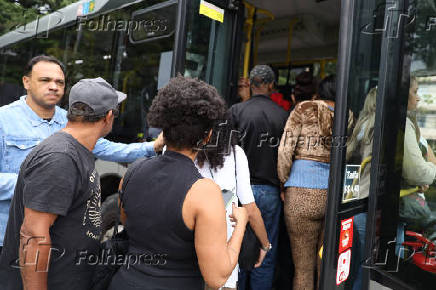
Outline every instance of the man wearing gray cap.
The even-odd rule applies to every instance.
[[[54,133],[64,128],[67,122],[67,112],[57,105],[63,97],[65,89],[65,69],[62,63],[54,57],[41,55],[31,59],[25,67],[23,79],[23,86],[27,91],[27,95],[23,96],[18,100],[10,104],[0,107],[0,252],[3,245],[3,240],[8,219],[10,203],[13,196],[21,163],[35,146]],[[118,162],[132,162],[142,157],[155,155],[155,151],[159,151],[163,145],[160,138],[154,142],[125,144],[112,142],[102,138],[97,141],[93,151],[96,158],[107,161]]]
[[[111,131],[114,118],[117,113],[117,106],[126,96],[112,88],[104,79],[96,79],[84,79],[75,84],[70,91],[68,121],[65,128],[47,138],[31,151],[22,164],[18,177],[14,196],[11,205],[2,254],[0,258],[0,279],[2,283],[2,289],[50,289],[89,289],[93,271],[92,263],[77,262],[77,254],[98,255],[101,230],[101,193],[98,173],[95,169],[93,150],[98,140],[106,135]]]
[[[262,245],[261,254],[266,256],[261,266],[249,272],[241,270],[239,277],[239,289],[246,289],[247,280],[250,281],[250,289],[272,289],[277,253],[279,222],[281,208],[280,191],[280,184],[277,174],[277,151],[288,114],[270,98],[274,86],[275,76],[271,68],[266,65],[256,65],[250,73],[250,85],[252,96],[249,100],[233,105],[230,110],[235,128],[244,137],[239,141],[247,156],[250,172],[250,181],[255,201],[261,212],[265,225],[270,243],[269,245]]]

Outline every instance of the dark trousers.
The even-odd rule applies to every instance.
[[[293,264],[289,238],[284,217],[283,209],[282,208],[280,218],[279,231],[278,250],[277,265],[274,284],[274,289],[292,290],[293,279],[294,273],[294,266]]]

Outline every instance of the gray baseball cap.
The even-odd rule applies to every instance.
[[[93,79],[83,79],[78,82],[71,88],[69,96],[69,108],[71,108],[73,104],[80,102],[85,104],[92,108],[95,112],[91,116],[99,116],[104,114],[111,110],[117,109],[119,103],[120,103],[126,99],[127,95],[114,89],[111,85],[102,78],[98,77]]]
[[[267,65],[257,65],[251,70],[250,75],[250,82],[252,83],[255,81],[268,84],[274,82],[275,80],[275,75],[271,67]]]

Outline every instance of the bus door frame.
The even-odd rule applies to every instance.
[[[333,134],[327,208],[326,207],[324,246],[321,275],[319,284],[321,290],[339,289],[344,287],[336,285],[340,222],[339,216],[352,215],[364,211],[365,205],[359,202],[341,209],[346,149],[348,110],[347,102],[350,66],[352,56],[353,34],[360,33],[353,30],[354,23],[359,0],[341,1],[340,32],[337,73],[337,101],[335,107],[335,124]],[[400,48],[403,43],[403,33],[404,23],[400,22],[397,26],[397,37],[390,37],[395,25],[389,25],[387,31],[382,32],[383,36],[378,85],[376,117],[374,129],[373,154],[370,178],[370,194],[368,200],[368,209],[366,230],[365,257],[372,257],[374,253],[374,243],[376,235],[376,212],[379,207],[379,196],[395,190],[399,195],[400,184],[392,184],[391,180],[397,182],[398,172],[391,171],[396,147],[391,148],[391,154],[382,148],[386,148],[386,144],[395,144],[396,140],[391,140],[387,137],[386,130],[392,130],[387,125],[397,121],[396,128],[404,127],[406,117],[403,103],[398,101],[393,104],[391,99],[397,92],[403,66],[403,59]],[[405,283],[395,278],[369,258],[365,261],[362,276],[362,289],[369,289],[369,281],[371,277],[384,285],[400,289],[410,289]],[[386,120],[387,104],[390,100],[389,106],[394,106],[399,113],[395,120]],[[408,4],[406,0],[394,0],[403,8]],[[386,9],[385,14],[385,20],[390,10]],[[397,199],[393,206],[399,205]],[[405,89],[405,84],[401,84],[401,88]],[[395,50],[393,56],[391,50]],[[389,77],[388,81],[385,76]]]
[[[234,17],[232,31],[232,43],[230,59],[233,65],[230,66],[230,70],[228,74],[227,81],[229,85],[226,91],[225,99],[230,105],[235,101],[231,97],[237,94],[239,58],[240,59],[241,46],[243,39],[242,34],[244,21],[245,21],[243,4],[234,0],[228,2],[228,7],[219,7],[225,10],[225,20],[229,17]],[[188,8],[188,0],[179,0],[178,8],[176,30],[173,58],[171,73],[171,77],[175,77],[179,73],[183,76],[185,71],[186,51],[187,27],[186,19]]]
[[[319,285],[321,290],[330,290],[336,288],[336,271],[338,255],[337,253],[339,229],[338,228],[339,223],[338,214],[339,209],[342,198],[342,181],[344,177],[344,165],[346,150],[345,144],[347,127],[345,120],[347,120],[347,103],[349,72],[351,60],[352,37],[353,29],[352,25],[355,17],[354,13],[354,9],[357,0],[350,0],[348,1],[341,1],[340,28],[340,35],[338,51],[337,80],[337,100],[335,104],[335,111],[334,126],[332,144],[328,195],[325,216],[325,231],[323,248],[322,263]],[[332,176],[334,171],[336,177]]]
[[[183,75],[184,71],[184,67],[186,54],[186,47],[187,31],[186,20],[187,8],[188,0],[178,0],[178,6],[177,19],[175,40],[172,65],[171,73],[171,77],[175,77],[179,73]]]

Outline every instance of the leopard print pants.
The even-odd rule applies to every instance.
[[[295,267],[295,271],[293,285],[293,290],[312,290],[316,288],[315,283],[315,274],[319,279],[320,265],[320,260],[318,256],[318,252],[323,242],[324,219],[327,194],[327,190],[293,187],[286,188],[284,207],[284,214],[291,245],[292,256]]]

